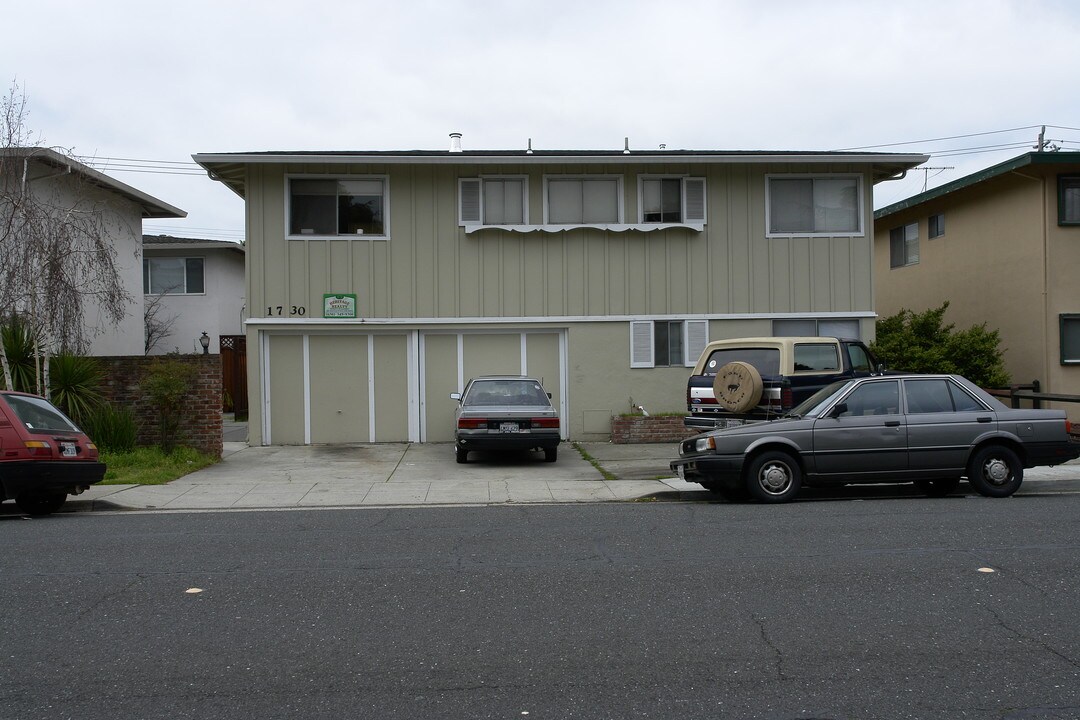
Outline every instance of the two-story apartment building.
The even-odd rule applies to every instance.
[[[961,328],[983,323],[1000,332],[1006,364],[1014,382],[1027,383],[1038,379],[1044,392],[1080,396],[1080,228],[1080,152],[1032,152],[1020,156],[878,210],[875,217],[875,247],[877,306],[883,317],[905,309],[921,311],[950,301],[946,319]],[[1060,405],[1075,419],[1080,417],[1080,408],[1074,403]]]
[[[924,155],[796,152],[651,151],[461,151],[454,145],[450,151],[201,153],[193,158],[246,201],[250,442],[280,444],[452,440],[454,403],[448,396],[477,374],[513,373],[541,377],[562,417],[566,438],[607,439],[612,415],[630,411],[631,400],[653,412],[683,408],[688,369],[708,339],[796,332],[873,336],[872,186],[926,160]]]

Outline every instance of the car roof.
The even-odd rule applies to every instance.
[[[529,376],[513,375],[485,375],[483,376],[478,376],[470,379],[469,382],[480,380],[522,380],[538,382],[541,382],[535,378]]]

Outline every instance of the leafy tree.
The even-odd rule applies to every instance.
[[[34,392],[49,396],[51,355],[64,352],[78,354],[85,350],[90,338],[85,320],[88,309],[96,308],[105,322],[117,326],[133,301],[121,278],[114,241],[118,233],[137,234],[92,183],[92,171],[74,159],[68,149],[43,147],[27,127],[27,98],[14,82],[8,94],[0,99],[0,259],[0,323],[9,324],[17,319],[29,332],[36,366]],[[6,354],[0,344],[0,365],[6,385],[15,385]]]
[[[956,330],[954,324],[944,324],[944,316],[949,305],[947,301],[937,308],[932,308],[920,313],[905,309],[892,316],[880,319],[876,325],[876,341],[870,346],[874,353],[893,370],[920,373],[946,373],[962,375],[981,387],[1000,387],[1008,384],[1010,379],[1005,367],[999,331],[987,329],[986,322],[963,330]]]

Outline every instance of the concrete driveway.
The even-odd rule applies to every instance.
[[[96,486],[82,496],[69,498],[66,510],[115,508],[184,510],[289,508],[585,502],[629,500],[682,490],[701,491],[701,487],[672,478],[667,464],[677,453],[676,445],[614,445],[607,443],[584,443],[580,447],[604,469],[603,473],[570,444],[561,445],[557,463],[544,462],[542,453],[500,454],[473,453],[469,464],[456,464],[452,444],[362,444],[353,445],[253,447],[228,441],[222,462],[161,486]]]

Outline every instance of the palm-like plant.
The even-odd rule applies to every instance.
[[[105,374],[95,358],[68,354],[61,354],[51,358],[50,369],[50,386],[52,402],[78,423],[85,419],[104,400],[99,390]]]

